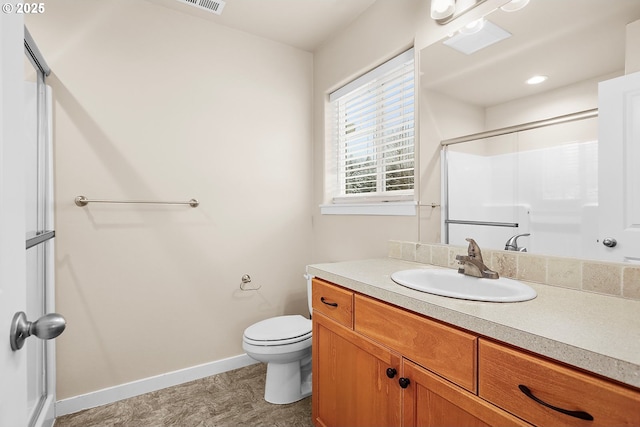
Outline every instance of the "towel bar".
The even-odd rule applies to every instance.
[[[199,206],[199,202],[196,198],[185,202],[179,201],[172,202],[154,201],[130,200],[125,201],[113,200],[93,199],[89,199],[84,196],[77,196],[75,199],[75,204],[80,207],[84,207],[89,203],[106,203],[129,204],[154,204],[177,205],[189,205],[194,208]]]
[[[509,227],[518,228],[520,224],[516,223],[498,222],[478,221],[454,220],[445,220],[445,224],[454,224],[473,225],[488,226],[505,227]]]

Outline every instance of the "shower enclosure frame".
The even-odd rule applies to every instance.
[[[466,135],[459,137],[447,139],[440,142],[441,148],[441,179],[442,205],[443,217],[441,225],[442,244],[450,244],[449,233],[449,224],[459,224],[502,227],[510,227],[517,228],[519,224],[515,223],[482,221],[477,221],[455,220],[450,218],[449,213],[449,185],[448,162],[448,147],[452,145],[468,142],[481,139],[501,136],[529,130],[581,120],[593,118],[598,116],[598,108],[592,109],[546,119],[487,131]]]
[[[27,283],[28,294],[27,314],[30,319],[34,320],[54,311],[54,238],[52,169],[52,108],[51,89],[44,83],[51,70],[25,25],[24,30],[24,51],[29,62],[33,67],[32,71],[25,62],[25,74],[35,72],[36,78],[35,110],[26,111],[26,122],[33,127],[28,133],[33,139],[24,141],[28,145],[26,160],[27,182],[26,231]],[[26,341],[28,382],[28,427],[52,426],[55,417],[55,342],[51,340],[32,339]],[[27,89],[31,82],[25,82],[25,94]],[[29,116],[35,112],[36,117]]]

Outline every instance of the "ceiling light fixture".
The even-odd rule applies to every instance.
[[[511,0],[510,2],[506,4],[501,7],[501,10],[507,12],[514,12],[519,10],[523,8],[528,4],[530,0]]]
[[[530,78],[526,81],[527,84],[532,85],[540,84],[548,79],[548,76],[541,75],[537,75]]]
[[[488,0],[431,0],[431,6],[430,11],[431,18],[435,20],[439,25],[444,25],[450,22]]]
[[[454,14],[456,7],[455,0],[431,0],[431,18],[435,20],[440,20],[445,19],[450,17]]]
[[[482,30],[486,22],[484,18],[479,19],[471,22],[460,29],[459,32],[460,34],[469,35],[475,34]]]

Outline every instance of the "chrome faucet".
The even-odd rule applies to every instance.
[[[527,252],[527,248],[525,247],[519,247],[517,243],[517,240],[519,237],[530,236],[530,233],[525,233],[523,234],[515,235],[508,239],[508,240],[505,245],[505,249],[504,250],[508,251],[512,251]]]
[[[499,278],[498,273],[489,269],[483,262],[481,251],[474,239],[466,238],[469,243],[467,256],[461,255],[456,255],[456,260],[458,260],[460,265],[458,269],[458,273],[480,278],[497,279]]]

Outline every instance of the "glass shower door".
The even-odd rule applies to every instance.
[[[26,315],[29,320],[34,321],[53,311],[53,269],[52,265],[53,241],[52,201],[49,126],[50,102],[46,85],[44,72],[38,67],[29,49],[25,49],[25,72],[24,91],[25,113],[25,187],[26,209],[25,213],[26,233],[26,276],[27,296]],[[27,405],[29,426],[51,426],[54,418],[53,361],[53,342],[32,337],[26,340],[23,349],[27,354]]]

